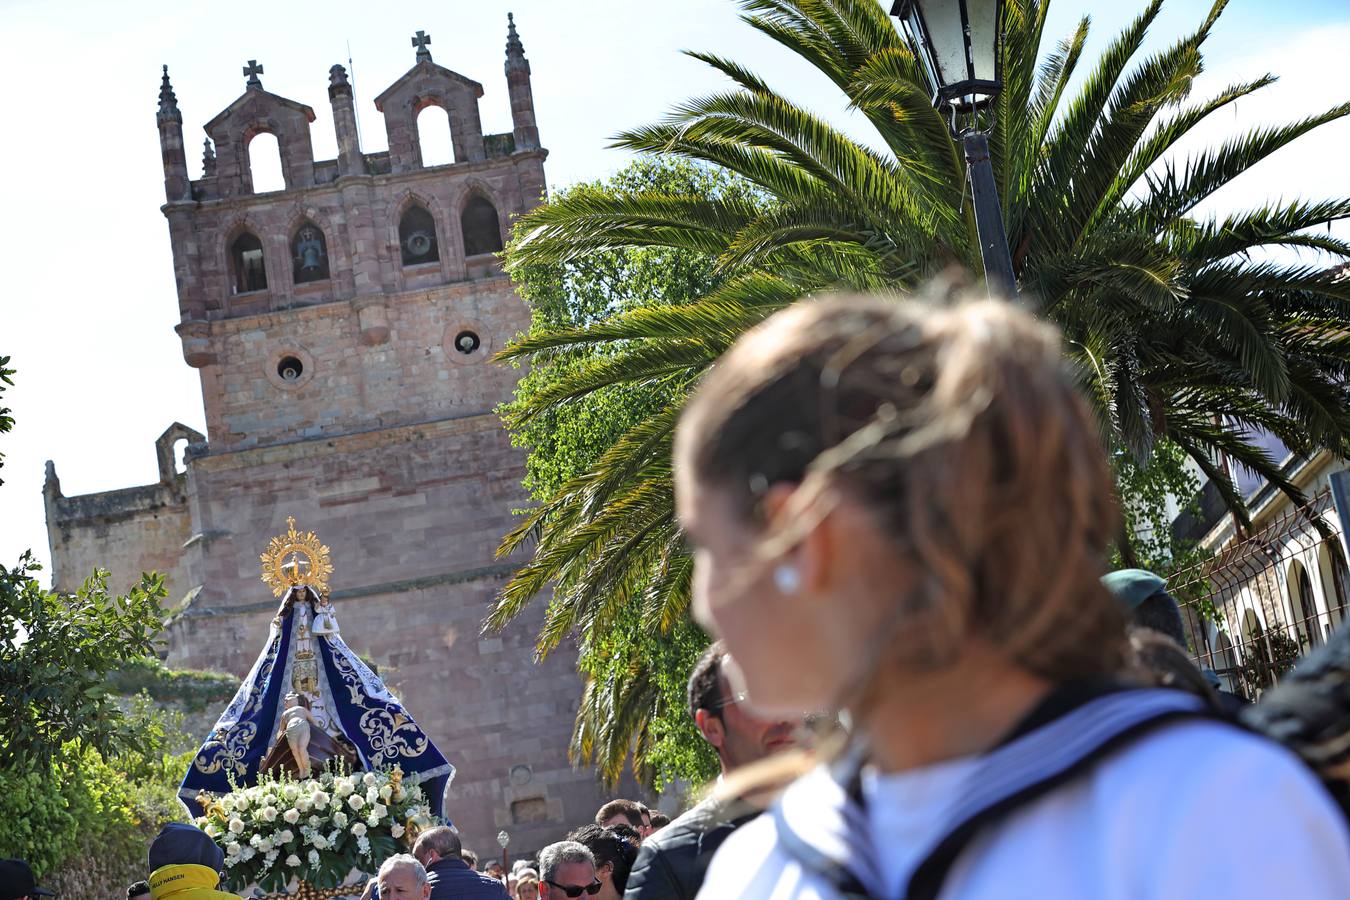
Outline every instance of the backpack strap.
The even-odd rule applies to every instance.
[[[1158,728],[1182,719],[1213,718],[1199,697],[1172,689],[1119,690],[1093,698],[1051,721],[1004,744],[987,754],[966,782],[962,793],[956,800],[940,833],[944,835],[913,872],[904,900],[936,900],[954,863],[981,830],[1090,769],[1097,761]]]

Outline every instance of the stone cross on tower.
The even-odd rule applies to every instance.
[[[420,29],[411,40],[412,46],[417,47],[416,58],[418,62],[431,60],[431,54],[426,45],[431,44],[431,36]]]
[[[247,87],[251,89],[261,89],[262,85],[258,75],[264,73],[264,67],[255,60],[249,60],[247,65],[242,70],[243,74],[248,76]]]

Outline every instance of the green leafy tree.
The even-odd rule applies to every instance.
[[[27,552],[13,568],[0,567],[0,817],[9,824],[0,833],[0,857],[25,857],[40,875],[56,877],[56,883],[75,897],[105,895],[113,884],[125,885],[128,875],[143,871],[144,846],[162,822],[183,816],[172,787],[189,761],[166,732],[165,718],[144,699],[121,698],[110,691],[110,680],[122,666],[149,655],[162,625],[159,601],[165,595],[160,576],[148,575],[124,597],[113,596],[107,589],[108,572],[98,571],[72,596],[44,590],[34,575],[40,568]],[[7,357],[0,357],[0,398],[13,381]],[[0,434],[11,431],[14,423],[7,410],[0,407]]]
[[[684,102],[663,121],[619,135],[618,146],[660,158],[678,157],[721,167],[755,184],[760,196],[715,196],[672,190],[577,189],[529,214],[507,259],[511,268],[575,262],[620,248],[689,250],[715,257],[719,282],[695,303],[616,310],[601,320],[531,333],[503,355],[544,365],[591,347],[598,350],[529,398],[519,414],[536,415],[622,385],[677,384],[676,396],[605,446],[591,467],[555,491],[529,517],[523,531],[535,540],[533,558],[502,592],[493,622],[508,621],[550,582],[556,582],[545,639],[574,630],[583,636],[604,633],[624,615],[635,615],[648,633],[672,633],[686,617],[690,571],[671,512],[670,437],[688,386],[747,328],[802,296],[839,288],[906,295],[954,264],[978,273],[981,263],[971,204],[964,201],[964,162],[912,47],[877,0],[740,0],[746,24],[796,54],[832,81],[875,131],[875,146],[855,141],[732,59],[694,53],[733,82],[731,89]],[[1271,262],[1271,248],[1295,248],[1345,259],[1350,245],[1314,227],[1350,216],[1350,199],[1281,201],[1219,217],[1197,213],[1199,205],[1244,172],[1303,135],[1350,112],[1350,103],[1292,123],[1255,128],[1181,158],[1169,151],[1210,116],[1274,81],[1267,75],[1197,100],[1190,91],[1203,66],[1201,49],[1225,7],[1219,0],[1194,30],[1145,56],[1140,49],[1162,3],[1153,0],[1095,61],[1084,61],[1088,19],[1058,43],[1045,36],[1047,1],[1007,0],[1001,25],[1003,87],[992,114],[991,153],[1020,291],[1066,335],[1066,350],[1110,445],[1144,467],[1161,440],[1178,447],[1218,488],[1239,518],[1248,517],[1240,496],[1218,460],[1223,454],[1300,500],[1299,492],[1249,436],[1258,428],[1275,434],[1293,450],[1347,450],[1350,287],[1324,265]],[[637,731],[612,738],[645,741],[643,716],[628,717]]]
[[[676,620],[671,628],[649,629],[627,599],[649,587],[625,577],[605,602],[619,604],[606,630],[582,630],[579,667],[587,685],[573,743],[574,755],[594,763],[612,783],[621,775],[633,734],[641,735],[633,756],[644,779],[661,785],[675,779],[703,781],[717,771],[716,759],[696,733],[685,706],[685,678],[708,638],[686,618]],[[500,407],[516,445],[528,448],[526,486],[535,501],[547,504],[566,484],[592,470],[604,452],[634,427],[676,402],[688,386],[679,376],[610,384],[558,404],[550,399],[554,387],[615,356],[622,348],[590,344],[538,359],[519,383],[514,400]],[[714,254],[684,247],[618,247],[572,260],[520,265],[512,274],[532,313],[531,335],[548,335],[558,329],[592,325],[629,310],[685,306],[705,296],[722,281]],[[666,192],[756,202],[757,192],[749,182],[707,165],[670,158],[636,161],[604,182],[578,185],[560,193],[558,199],[594,192]],[[572,629],[567,600],[553,605],[537,649],[541,656],[553,651]],[[561,598],[576,590],[606,590],[596,580],[598,573],[577,569],[556,580],[555,593]],[[503,543],[503,552],[511,552],[534,537],[533,515]]]
[[[106,685],[111,673],[128,660],[149,655],[162,624],[159,602],[165,593],[160,575],[149,575],[123,598],[107,591],[107,571],[97,571],[73,596],[42,589],[33,574],[39,568],[26,553],[17,567],[0,572],[0,720],[0,765],[45,765],[61,754],[66,743],[112,755],[139,745],[142,731],[129,721]]]

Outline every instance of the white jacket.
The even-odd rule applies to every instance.
[[[1115,750],[1092,758],[1065,780],[1004,817],[988,820],[939,881],[941,900],[1251,900],[1342,900],[1350,896],[1350,828],[1325,790],[1299,760],[1279,746],[1226,723],[1193,717],[1161,724]],[[832,900],[844,896],[904,899],[912,876],[980,793],[1016,793],[1020,770],[1050,765],[1086,731],[1074,711],[1045,726],[982,757],[951,761],[894,775],[862,774],[859,804],[829,770],[819,769],[794,783],[771,811],[733,834],[717,853],[699,896],[700,900]],[[1135,691],[1112,701],[1123,709],[1141,697],[1174,704],[1181,692]],[[836,889],[821,872],[851,872],[855,894]]]

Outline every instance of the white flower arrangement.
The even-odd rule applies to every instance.
[[[236,892],[255,883],[265,891],[283,891],[293,880],[302,880],[319,889],[339,887],[352,869],[370,873],[382,859],[400,851],[421,830],[435,824],[425,797],[419,786],[404,783],[400,770],[345,775],[328,773],[303,781],[261,775],[258,785],[237,789],[221,798],[199,797],[207,813],[195,822],[225,850],[225,884]]]

